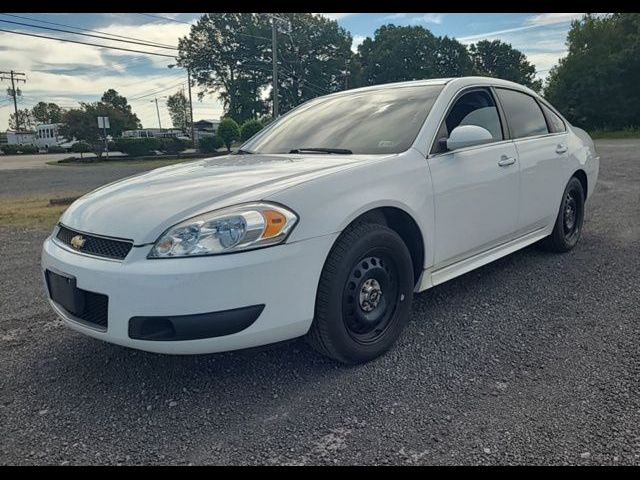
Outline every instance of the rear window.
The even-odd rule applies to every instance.
[[[277,120],[269,130],[243,145],[242,149],[257,153],[288,153],[296,149],[314,148],[347,149],[356,154],[389,154],[403,152],[411,146],[444,85],[423,85],[417,86],[379,89],[366,91],[356,91],[332,97],[321,97],[310,101]]]
[[[546,121],[541,109],[533,97],[523,93],[512,90],[497,88],[497,93],[506,115],[510,130],[513,138],[521,138],[545,134],[549,133]]]
[[[566,131],[566,128],[563,121],[559,116],[543,103],[540,103],[542,109],[544,113],[547,120],[548,125],[550,133],[558,133]]]

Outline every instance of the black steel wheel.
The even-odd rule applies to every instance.
[[[580,237],[584,219],[584,215],[585,193],[582,184],[576,177],[572,177],[565,189],[560,207],[553,230],[551,235],[544,240],[543,245],[549,250],[557,252],[566,252],[574,248]]]
[[[392,346],[407,322],[413,291],[413,266],[410,253],[402,240],[396,232],[383,225],[377,224],[360,223],[349,227],[337,240],[325,263],[319,284],[316,302],[315,318],[307,338],[314,348],[324,354],[345,363],[361,363],[372,359],[382,354]]]

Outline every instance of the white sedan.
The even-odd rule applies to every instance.
[[[406,82],[355,89],[313,99],[286,114],[254,136],[234,154],[161,168],[104,186],[80,198],[69,207],[42,248],[43,276],[52,308],[71,327],[92,337],[137,349],[172,354],[200,354],[246,348],[305,336],[318,351],[345,363],[367,362],[392,347],[408,320],[413,294],[447,281],[540,240],[550,251],[565,252],[576,246],[583,225],[585,202],[594,191],[600,162],[589,135],[574,126],[538,94],[513,82],[481,77]]]

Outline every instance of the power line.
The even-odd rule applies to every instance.
[[[35,28],[43,29],[45,30],[84,36],[96,38],[111,41],[152,47],[173,50],[178,50],[178,48],[173,46],[159,46],[144,42],[105,37],[105,36],[86,33],[75,32],[67,30],[37,25],[0,19],[0,22]]]
[[[107,49],[124,51],[164,57],[171,58],[177,58],[176,56],[153,52],[143,51],[118,47],[109,46],[90,43],[56,37],[45,36],[32,33],[21,32],[3,29],[0,29],[0,32],[10,33],[20,35],[40,38],[53,40],[97,47]]]
[[[192,25],[192,23],[178,20],[168,17],[164,17],[164,16],[145,13],[134,13],[138,15],[144,16],[161,19],[183,24]]]
[[[75,26],[62,24],[54,22],[43,20],[38,19],[31,17],[22,16],[13,14],[2,13],[1,15],[33,21],[37,22],[42,23],[70,28],[77,30],[85,31],[102,34],[125,39],[143,41],[148,43],[155,44],[155,46],[159,46],[172,47],[171,45],[163,44],[161,43],[123,35],[113,34],[106,32],[98,31]]]
[[[156,91],[132,98],[128,101],[136,101],[165,91],[174,88],[181,85],[185,83],[186,82],[182,81],[176,84]]]

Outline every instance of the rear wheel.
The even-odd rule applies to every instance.
[[[408,320],[413,291],[413,269],[411,256],[405,244],[396,232],[383,225],[358,223],[343,232],[330,252],[323,269],[318,288],[314,321],[307,337],[312,346],[321,353],[344,363],[362,363],[377,357],[389,349],[397,339]]]
[[[568,183],[563,194],[562,202],[556,220],[552,234],[543,241],[543,246],[550,251],[561,252],[566,252],[574,248],[580,237],[584,219],[584,191],[581,183],[576,177],[572,177]]]

